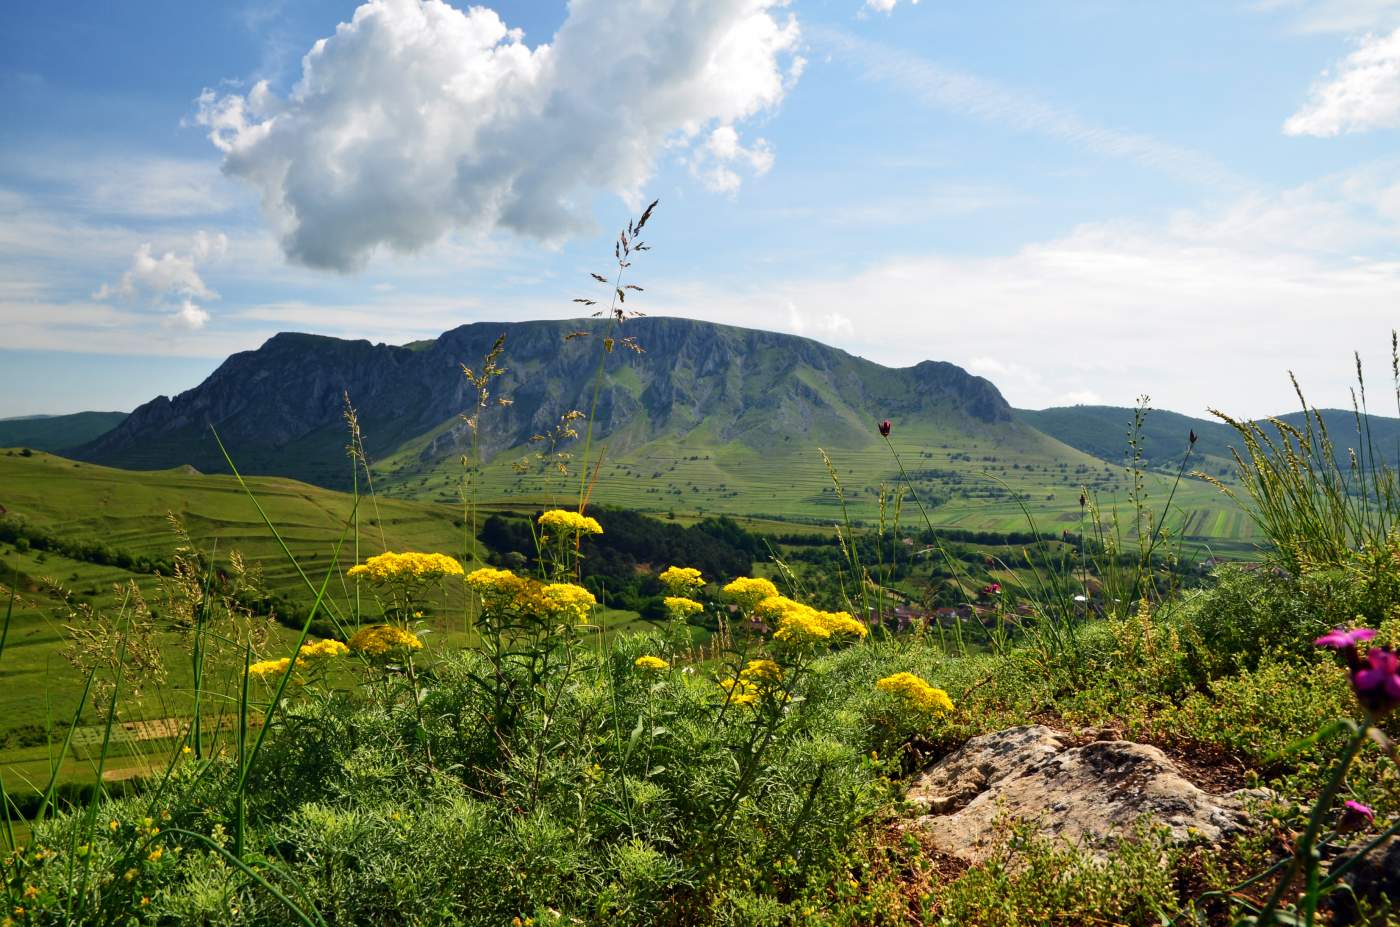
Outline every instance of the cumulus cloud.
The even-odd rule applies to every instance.
[[[174,309],[167,322],[173,327],[188,330],[200,329],[209,319],[209,315],[195,300],[218,300],[218,294],[205,283],[197,267],[223,256],[228,246],[227,237],[221,233],[212,235],[200,230],[193,237],[187,250],[180,252],[169,250],[157,257],[150,242],[140,245],[133,256],[130,266],[115,284],[104,284],[91,295],[96,300],[120,299],[128,302],[143,300],[153,306]]]
[[[837,311],[822,312],[813,320],[809,321],[790,299],[783,303],[788,314],[787,328],[795,334],[804,334],[810,330],[815,336],[833,340],[841,336],[852,336],[855,332],[855,326],[851,319]]]
[[[332,36],[318,41],[304,57],[300,80],[284,98],[262,81],[245,94],[203,93],[197,117],[224,154],[224,170],[255,185],[289,259],[311,266],[347,270],[361,266],[378,246],[411,253],[456,229],[503,229],[542,240],[558,240],[589,228],[587,198],[600,189],[637,202],[662,150],[690,152],[708,186],[731,191],[740,181],[739,168],[759,174],[773,162],[767,143],[741,144],[737,125],[780,104],[797,72],[798,23],[781,9],[787,0],[663,0],[641,5],[602,0],[575,0],[553,41],[532,48],[490,8],[456,9],[441,0],[368,0]]]
[[[772,149],[762,137],[747,147],[741,144],[738,132],[731,125],[723,125],[714,129],[702,145],[697,146],[696,156],[692,162],[692,169],[706,187],[716,192],[733,193],[741,186],[742,179],[736,168],[745,166],[756,176],[760,176],[770,169],[774,161]]]
[[[1329,137],[1345,133],[1400,126],[1400,27],[1387,35],[1367,35],[1349,56],[1337,65],[1334,72],[1325,72],[1314,85],[1304,106],[1284,123],[1285,134]]]

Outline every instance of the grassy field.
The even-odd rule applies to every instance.
[[[77,463],[47,454],[0,451],[0,505],[6,514],[68,539],[103,541],[115,549],[141,555],[168,558],[177,542],[167,514],[179,516],[196,547],[223,559],[235,549],[261,570],[267,590],[309,603],[312,596],[244,490],[233,477],[204,475],[188,471],[134,472]],[[0,669],[0,768],[10,789],[42,781],[48,776],[51,748],[45,743],[49,730],[62,730],[72,718],[81,692],[82,676],[63,655],[71,636],[63,597],[111,613],[117,604],[115,588],[133,580],[159,616],[163,596],[157,577],[0,543],[0,584],[19,588]],[[355,507],[351,496],[283,479],[254,478],[248,484],[299,563],[318,581],[331,566],[334,547]],[[460,509],[429,503],[394,500],[364,500],[361,509],[360,542],[362,557],[387,549],[441,550],[466,559],[466,535]],[[166,625],[157,637],[168,679],[123,706],[125,721],[179,717],[189,712],[192,669],[184,638]],[[464,630],[461,588],[451,591],[434,621],[440,640],[459,643]],[[117,776],[140,768],[155,743],[125,739],[115,746]],[[334,599],[347,612],[348,591],[338,575],[355,562],[353,535],[344,544],[332,588]],[[91,778],[92,758],[81,746],[63,765],[61,780]],[[278,626],[268,651],[281,654],[296,635]],[[626,613],[612,617],[618,627],[635,617]],[[82,723],[96,723],[90,708]]]
[[[187,468],[165,471],[125,471],[14,450],[0,452],[0,505],[6,513],[67,539],[96,540],[134,555],[168,557],[177,541],[168,516],[178,516],[197,548],[221,560],[235,549],[260,570],[267,590],[309,603],[307,584],[283,551],[245,490],[231,476],[199,474]],[[0,581],[20,591],[0,671],[0,742],[7,782],[33,783],[46,777],[51,766],[47,732],[64,727],[76,709],[82,678],[63,655],[70,634],[59,589],[74,602],[111,610],[116,588],[132,580],[158,611],[162,592],[156,577],[0,543]],[[717,513],[733,514],[752,532],[827,534],[842,515],[830,473],[815,447],[764,456],[737,445],[690,455],[677,446],[654,445],[617,459],[605,456],[593,499],[671,517],[683,525]],[[1119,468],[1112,467],[1036,436],[1017,449],[931,446],[909,433],[894,442],[935,525],[985,531],[1025,531],[1027,510],[1047,535],[1080,528],[1079,486],[1090,485],[1105,509],[1128,506],[1129,485]],[[461,469],[440,468],[409,479],[402,460],[382,464],[383,495],[360,501],[358,540],[362,557],[387,549],[436,550],[470,561]],[[336,565],[331,554],[355,507],[352,496],[281,478],[251,478],[248,485],[302,568],[317,580],[333,567],[332,606],[347,611],[350,592],[341,575],[355,560],[355,535],[350,533]],[[1217,554],[1250,556],[1253,526],[1205,484],[1186,482],[1178,489],[1172,523],[1180,526],[1189,557]],[[578,491],[576,477],[515,473],[505,456],[487,466],[479,491],[480,515],[572,501]],[[865,448],[834,450],[830,455],[854,521],[870,523],[878,517],[879,485],[899,482],[900,474],[886,447],[876,442]],[[168,628],[159,637],[168,679],[126,707],[128,721],[181,717],[189,711],[190,662],[183,637]],[[464,597],[459,588],[447,591],[441,613],[433,618],[440,644],[465,642]],[[136,771],[156,744],[135,738],[117,744],[118,770]],[[63,780],[91,777],[91,758],[80,748],[64,762]],[[1150,473],[1146,484],[1150,502],[1159,506],[1169,490],[1169,479]],[[605,616],[610,635],[636,627],[636,615],[622,611]],[[902,524],[922,526],[916,506],[906,500]],[[293,633],[283,627],[270,650],[284,650]]]
[[[1027,530],[1027,512],[1040,530],[1052,534],[1080,528],[1079,490],[1087,487],[1107,516],[1116,508],[1131,522],[1131,480],[1121,466],[1111,465],[1026,428],[1016,442],[945,444],[939,436],[913,431],[895,434],[892,441],[934,526],[1003,532]],[[656,442],[614,455],[604,448],[593,500],[645,512],[691,517],[724,514],[772,524],[806,523],[829,526],[842,518],[837,492],[819,449],[779,440],[773,450],[760,452],[739,444],[716,445],[701,435],[687,435],[684,441]],[[1251,557],[1257,538],[1253,526],[1234,504],[1207,483],[1187,477],[1177,489],[1167,523],[1190,549],[1237,557]],[[532,460],[530,472],[520,474],[514,466],[533,449],[523,448],[488,461],[477,482],[477,498],[521,506],[546,505],[578,498],[579,477],[545,472]],[[870,524],[877,518],[880,489],[902,483],[900,469],[881,440],[860,447],[827,449],[854,522]],[[462,499],[465,473],[460,464],[422,465],[411,452],[378,464],[385,495],[450,503]],[[1159,512],[1171,492],[1173,476],[1149,471],[1144,484],[1149,507]],[[905,523],[923,525],[913,500],[905,500]]]

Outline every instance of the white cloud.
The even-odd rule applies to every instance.
[[[764,175],[772,166],[775,156],[766,140],[759,138],[748,148],[741,144],[738,132],[730,125],[721,125],[713,130],[703,144],[698,146],[691,163],[692,170],[708,188],[715,192],[734,193],[743,182],[735,167],[745,166],[756,176]]]
[[[0,155],[0,170],[24,180],[32,191],[35,182],[51,189],[45,199],[67,211],[120,219],[163,220],[211,216],[229,211],[237,201],[235,184],[221,175],[217,164],[207,159],[182,159],[140,152],[94,154],[66,146],[42,151],[7,151]]]
[[[1290,15],[1297,30],[1304,33],[1338,33],[1355,34],[1378,29],[1388,29],[1400,24],[1400,0],[1259,0],[1253,5],[1255,10],[1265,13],[1282,13]]]
[[[455,228],[485,231],[501,228],[543,240],[557,240],[589,228],[587,197],[601,189],[637,202],[660,154],[668,145],[688,148],[779,104],[796,72],[797,21],[778,13],[785,0],[660,0],[639,6],[604,0],[575,0],[553,42],[532,49],[491,10],[474,6],[464,13],[439,0],[369,0],[331,37],[318,41],[305,56],[300,80],[285,99],[260,82],[247,95],[203,93],[198,118],[225,156],[224,170],[255,185],[289,258],[307,265],[345,270],[362,265],[377,246],[413,252]],[[730,190],[738,180],[737,163],[759,171],[772,161],[766,145],[739,146],[736,133],[734,155],[726,161],[707,149],[702,154],[721,170],[709,184]]]
[[[1312,89],[1307,103],[1284,123],[1285,134],[1329,137],[1345,133],[1400,126],[1400,26],[1385,36],[1367,35],[1350,55],[1337,65],[1335,73],[1325,72]]]
[[[153,306],[161,307],[179,303],[169,321],[175,327],[187,330],[202,328],[210,316],[194,300],[217,300],[219,295],[206,284],[196,267],[220,257],[227,251],[228,239],[222,232],[212,236],[201,230],[192,237],[188,250],[182,253],[169,249],[157,258],[150,243],[142,243],[133,256],[131,265],[115,285],[103,284],[91,297],[97,301],[119,298],[128,302],[143,299]]]
[[[1104,402],[1098,393],[1090,389],[1083,389],[1062,394],[1053,401],[1051,405],[1058,406],[1089,405],[1100,405]]]
[[[810,334],[822,337],[809,322],[828,313],[850,313],[860,324],[835,344],[882,363],[908,365],[927,358],[955,362],[991,379],[1015,406],[1034,408],[1077,401],[1129,405],[1138,394],[1149,393],[1160,407],[1200,415],[1209,404],[1243,415],[1272,415],[1295,405],[1286,373],[1293,369],[1314,402],[1346,407],[1355,349],[1378,376],[1389,370],[1389,338],[1400,299],[1400,216],[1361,207],[1376,198],[1377,182],[1394,173],[1386,165],[1268,197],[1248,198],[1216,213],[1181,213],[1161,223],[1097,222],[1004,255],[977,257],[937,253],[885,259],[851,275],[827,274],[721,290],[704,284],[650,290],[659,311],[752,326],[791,329],[797,306]]]
[[[851,319],[836,310],[819,314],[815,320],[809,321],[790,299],[783,303],[788,316],[786,327],[795,334],[805,334],[810,329],[815,336],[835,340],[841,337],[855,335],[855,326]]]
[[[170,318],[168,324],[173,327],[188,331],[193,331],[204,327],[210,317],[208,312],[187,298],[182,301],[180,309]]]
[[[894,9],[899,0],[865,0],[864,7],[879,12],[889,13]],[[917,5],[920,0],[911,0],[911,5]]]

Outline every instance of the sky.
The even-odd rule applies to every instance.
[[[977,4],[930,0],[498,0],[477,8],[433,0],[255,0],[245,3],[78,0],[0,8],[0,416],[123,409],[195,386],[226,357],[288,329],[403,344],[470,322],[577,316],[573,298],[597,296],[588,273],[608,268],[615,232],[652,199],[660,199],[632,277],[640,310],[801,334],[890,366],[945,360],[990,378],[1016,407],[1135,402],[1192,414],[1268,415],[1297,408],[1289,371],[1317,406],[1349,406],[1359,351],[1375,410],[1391,414],[1391,335],[1400,307],[1400,0],[1212,0],[1149,4],[1078,0]]]

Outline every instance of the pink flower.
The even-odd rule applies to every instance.
[[[878,425],[878,429],[881,436],[886,437],[890,435],[892,428],[892,423],[888,420],[883,420]]]
[[[1367,628],[1360,628],[1349,630],[1338,628],[1319,638],[1314,641],[1316,646],[1332,648],[1338,650],[1354,649],[1361,642],[1370,640],[1375,637],[1377,631]]]
[[[1375,647],[1368,651],[1364,662],[1358,661],[1351,674],[1353,689],[1358,700],[1372,716],[1378,718],[1400,707],[1400,658],[1388,647]]]
[[[1374,812],[1369,806],[1352,800],[1347,800],[1336,826],[1338,834],[1347,834],[1370,828],[1374,822]]]

